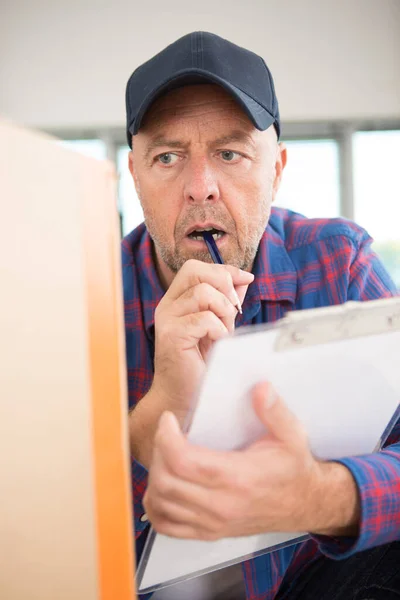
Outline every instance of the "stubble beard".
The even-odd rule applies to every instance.
[[[239,236],[235,222],[230,216],[218,214],[214,207],[209,207],[206,212],[202,207],[195,207],[176,227],[174,232],[175,242],[173,252],[168,241],[168,232],[158,220],[154,209],[149,209],[142,200],[141,190],[138,184],[136,192],[143,210],[145,224],[156,249],[158,255],[174,275],[179,271],[186,261],[190,259],[195,259],[211,264],[213,261],[208,250],[199,250],[186,253],[179,249],[179,242],[188,226],[196,220],[202,221],[213,220],[222,225],[226,225],[226,230],[236,238],[236,249],[226,249],[221,253],[224,263],[237,267],[243,270],[250,271],[253,265],[261,238],[265,230],[269,219],[272,200],[272,193],[267,193],[264,198],[258,219],[254,219],[255,225],[249,224],[246,232]],[[240,243],[240,238],[244,239],[246,243]]]
[[[176,230],[175,235],[175,243],[173,251],[167,240],[166,232],[163,229],[157,222],[155,215],[145,211],[145,224],[150,236],[152,239],[158,255],[172,272],[176,274],[187,260],[194,259],[209,263],[213,262],[208,250],[199,250],[188,252],[182,251],[179,246],[179,240],[183,238]],[[239,269],[250,271],[253,265],[261,238],[264,232],[269,216],[269,210],[267,215],[263,220],[258,222],[254,228],[250,224],[248,234],[244,236],[245,244],[240,244],[238,233],[230,233],[231,236],[235,238],[236,243],[234,248],[230,247],[221,251],[221,255],[225,263],[239,268]],[[211,218],[209,214],[207,218]]]

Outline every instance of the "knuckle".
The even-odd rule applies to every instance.
[[[188,259],[182,266],[178,272],[176,276],[180,278],[187,275],[193,268],[192,264],[194,259]]]
[[[238,518],[238,504],[236,500],[234,501],[226,501],[217,508],[216,514],[221,528],[230,523]]]
[[[171,471],[176,477],[183,478],[187,478],[193,470],[192,462],[188,456],[184,455],[176,456],[174,460],[169,466]]]
[[[223,532],[218,529],[215,529],[217,530],[211,531],[199,530],[198,535],[198,536],[201,541],[216,541],[222,537],[223,533]]]
[[[205,463],[199,463],[193,465],[193,472],[201,478],[207,479],[211,481],[217,485],[221,483],[223,478],[221,475],[221,469],[214,464],[209,462]]]
[[[148,497],[147,496],[146,501],[143,498],[143,506],[148,517],[150,521],[153,526],[159,522],[163,519],[167,518],[168,514],[168,511],[164,504],[162,499],[158,495],[155,499],[153,495],[152,495]]]
[[[196,269],[199,261],[195,259],[191,258],[189,258],[184,264],[181,270],[185,269],[185,271],[189,271],[190,272],[194,269]]]
[[[199,313],[191,313],[186,317],[189,325],[195,327],[198,325],[202,318],[202,315]]]
[[[232,287],[233,283],[232,276],[228,270],[224,269],[223,271],[223,275],[224,283],[228,288]]]
[[[166,497],[170,495],[173,488],[171,479],[164,474],[160,474],[157,478],[153,485],[156,493],[160,497]]]
[[[177,275],[178,277],[181,273],[181,277],[185,278],[189,283],[189,285],[195,285],[198,280],[199,266],[199,262],[201,265],[201,262],[195,259],[188,259],[184,264]]]
[[[230,476],[230,484],[237,490],[239,495],[246,497],[248,497],[254,488],[254,481],[251,477],[247,475],[247,473],[236,472],[236,473]]]
[[[223,335],[228,332],[226,327],[219,317],[218,317],[213,313],[211,312],[212,317],[211,317],[214,322],[215,327],[219,329],[221,334],[222,335]]]
[[[212,293],[212,288],[209,284],[205,282],[201,282],[192,288],[192,292],[196,299],[200,302],[208,301],[209,300]]]

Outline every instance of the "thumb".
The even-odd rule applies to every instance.
[[[243,304],[249,285],[247,284],[245,285],[241,285],[235,286],[235,289],[239,298],[241,304]]]
[[[174,414],[170,411],[164,411],[160,417],[158,426],[154,440],[154,450],[159,454],[160,454],[164,462],[169,463],[174,460],[175,457],[181,454],[183,445],[185,444],[186,439]]]
[[[253,406],[257,416],[261,422],[265,425],[268,434],[285,443],[291,446],[298,445],[299,441],[304,439],[304,433],[303,426],[297,418],[288,408],[271,384],[267,382],[263,382],[256,385],[252,390]]]

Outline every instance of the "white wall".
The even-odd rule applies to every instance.
[[[274,75],[283,121],[365,118],[398,118],[400,114],[400,0],[211,0],[194,1],[184,0],[98,0],[0,0],[0,112],[22,123],[48,128],[119,126],[124,124],[124,91],[126,81],[133,69],[179,36],[194,30],[208,30],[223,36],[264,56]]]

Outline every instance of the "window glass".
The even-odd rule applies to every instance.
[[[276,197],[276,205],[298,212],[310,218],[326,217],[336,217],[340,215],[340,187],[338,146],[335,140],[305,140],[301,141],[286,141],[287,151],[287,164],[283,172],[281,186]]]
[[[143,213],[139,200],[137,196],[132,177],[128,167],[128,155],[130,150],[129,146],[124,146],[119,148],[117,155],[117,166],[119,177],[119,206],[121,215],[122,227],[122,233],[124,237],[144,220]]]
[[[400,289],[400,188],[399,167],[400,145],[400,131],[382,131],[360,132],[355,133],[353,137],[355,221],[366,229],[375,241],[373,247],[380,257],[397,285]]]

